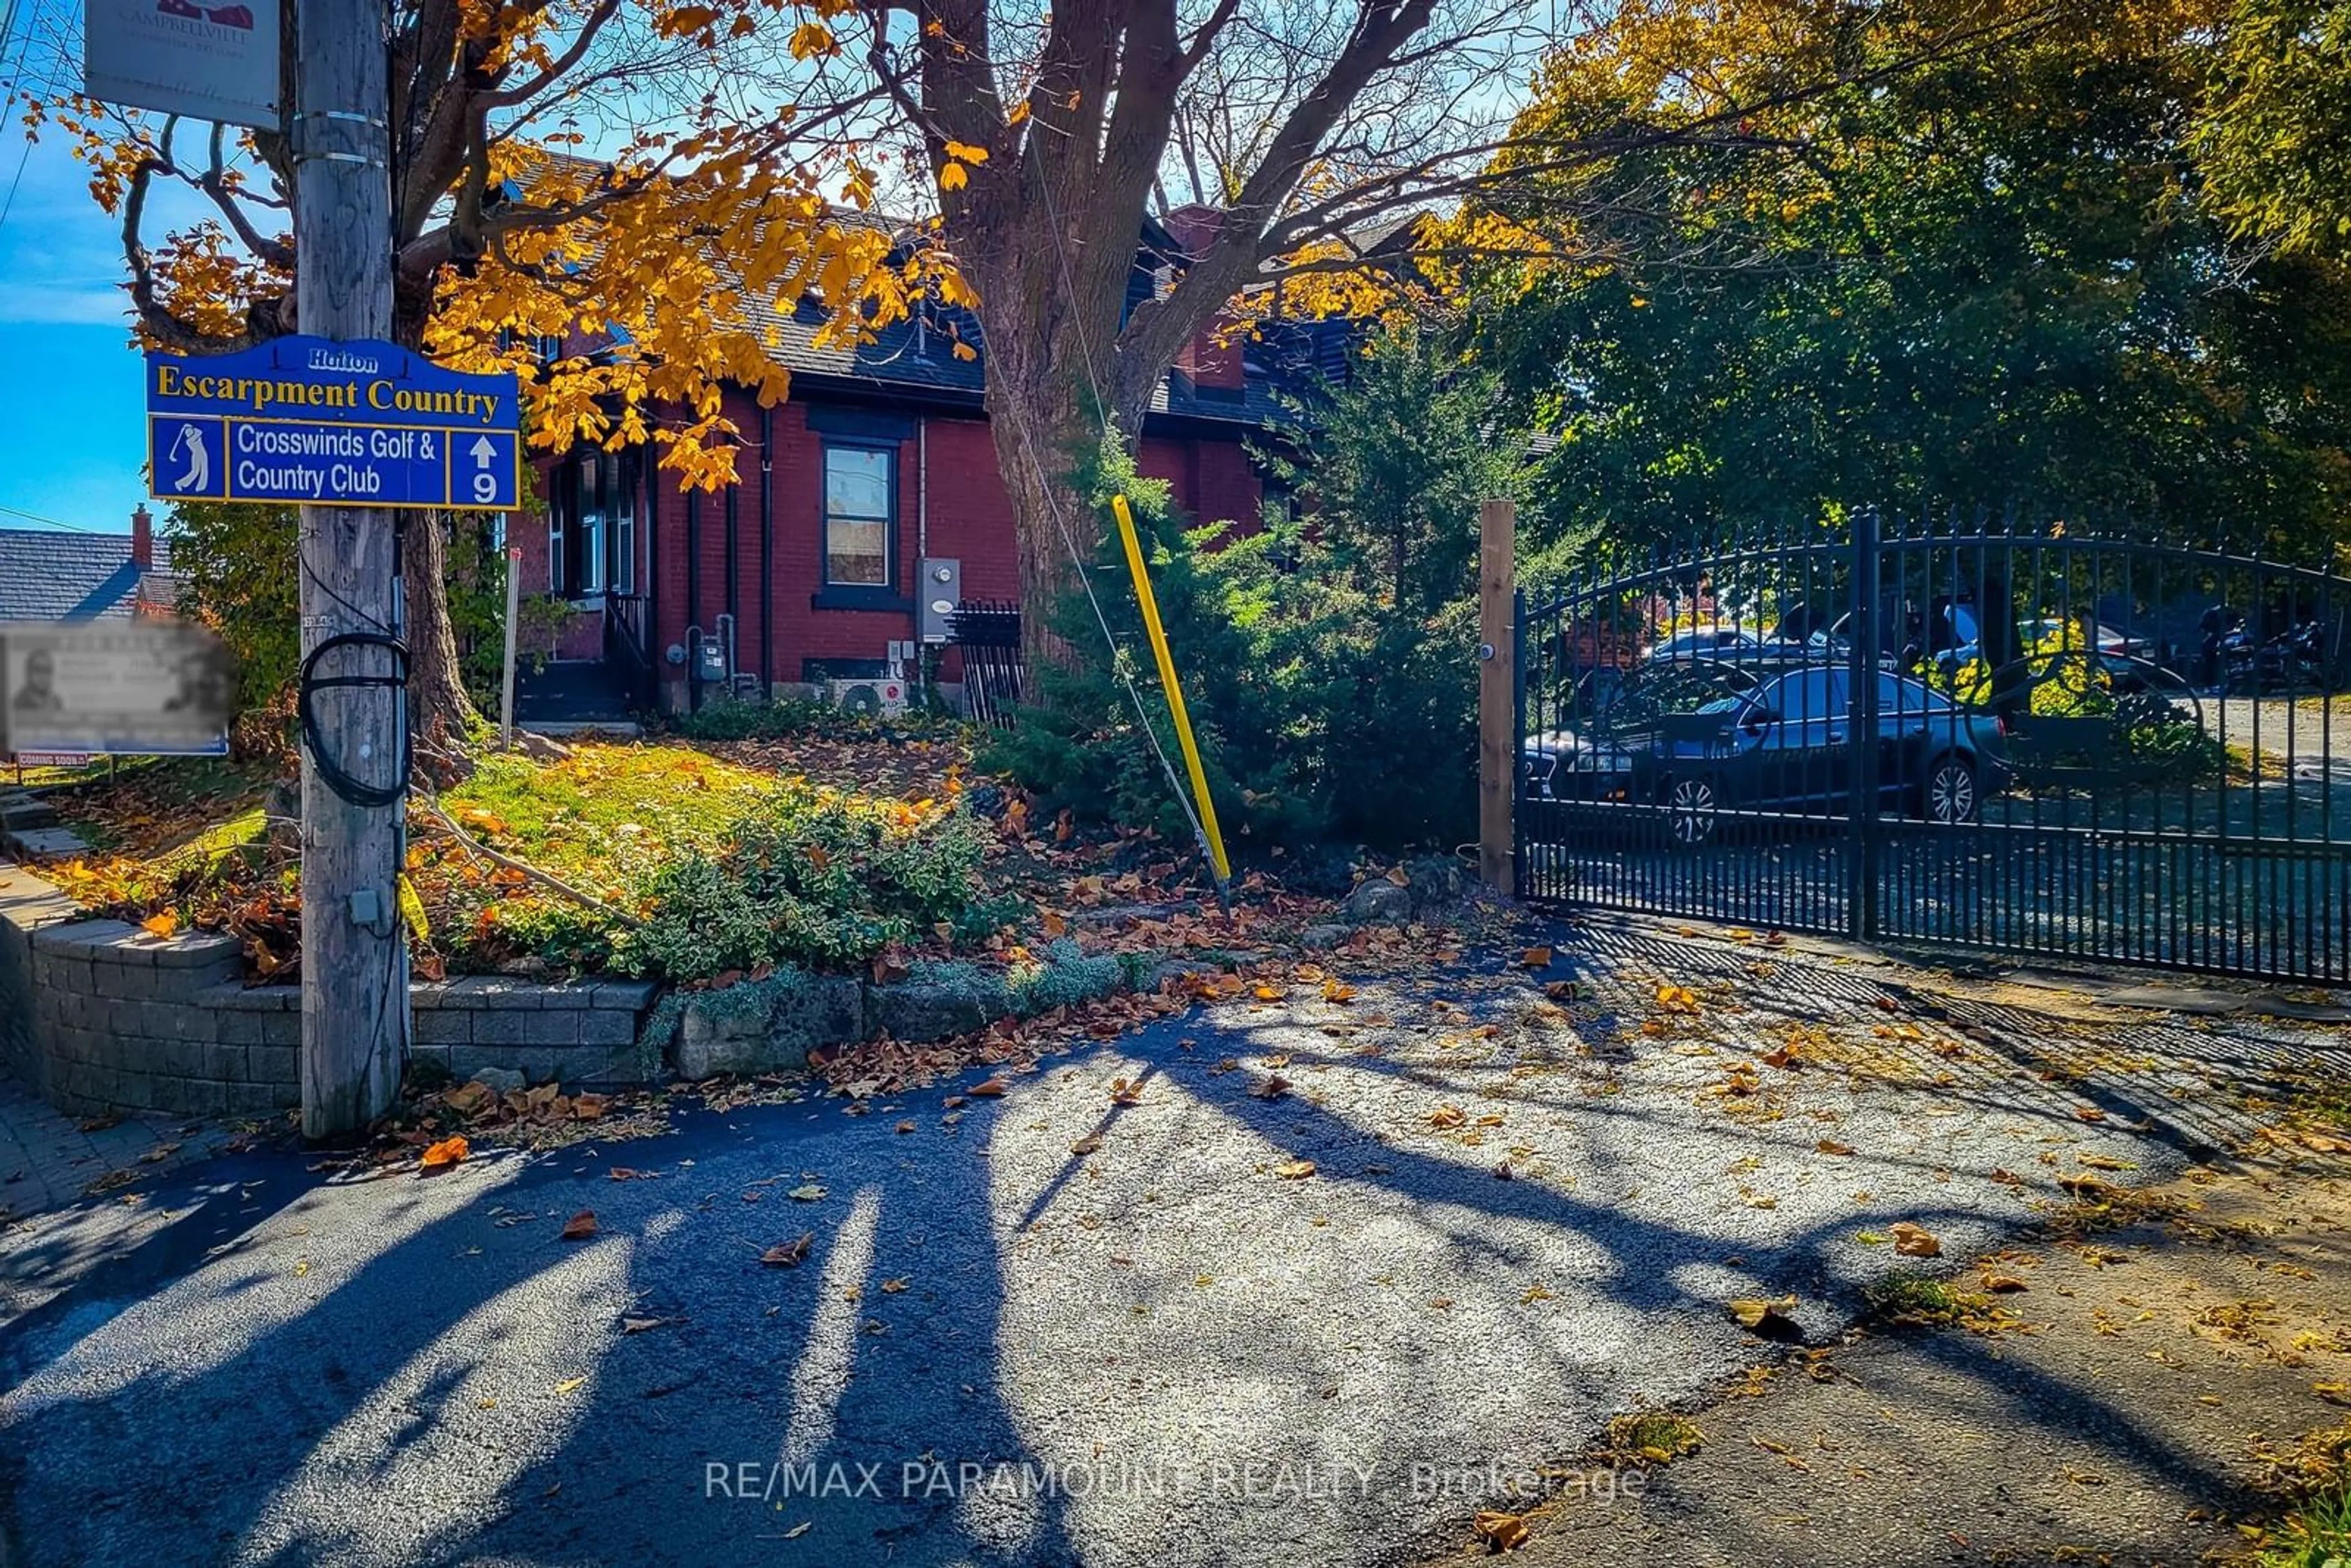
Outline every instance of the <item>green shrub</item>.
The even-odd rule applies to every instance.
[[[735,740],[776,738],[806,734],[829,734],[875,727],[872,720],[845,712],[831,705],[810,700],[785,699],[771,703],[720,699],[706,701],[698,710],[672,716],[668,727],[679,736],[700,740]]]
[[[1475,606],[1466,580],[1449,593],[1412,593],[1436,609],[1396,604],[1385,571],[1286,519],[1238,538],[1228,523],[1185,529],[1172,512],[1165,485],[1142,480],[1114,447],[1092,480],[1098,497],[1126,493],[1147,538],[1153,583],[1225,832],[1233,850],[1322,841],[1452,844],[1475,834]],[[1182,843],[1192,832],[1162,755],[1180,769],[1180,756],[1115,534],[1106,534],[1093,579],[1118,648],[1110,653],[1085,594],[1074,591],[1059,608],[1054,625],[1079,655],[1076,669],[1041,671],[1039,703],[1019,710],[1014,728],[993,737],[981,763],[1012,773],[1054,811],[1066,807],[1085,818],[1149,825]]]
[[[653,912],[644,925],[615,943],[622,964],[679,981],[789,961],[825,969],[862,965],[885,947],[964,916],[973,904],[985,838],[977,823],[962,812],[927,816],[894,801],[864,801],[802,787],[786,787],[761,800],[732,826],[726,847],[716,852],[689,852],[655,871],[644,889]]]
[[[771,739],[805,736],[860,738],[897,736],[927,736],[962,729],[961,720],[919,710],[885,717],[853,713],[828,702],[789,697],[769,702],[719,698],[706,702],[699,710],[672,717],[668,727],[680,737],[706,741]]]
[[[1051,944],[1041,957],[1013,968],[1008,981],[1013,1009],[1026,1018],[1113,994],[1127,982],[1127,968],[1117,956],[1108,955],[1085,956],[1074,941],[1065,937]]]

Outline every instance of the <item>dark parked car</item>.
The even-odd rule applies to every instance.
[[[1656,747],[1660,721],[1754,689],[1768,674],[1736,659],[1705,656],[1650,662],[1624,671],[1606,667],[1587,671],[1552,709],[1535,716],[1551,727],[1527,737],[1522,751],[1522,775],[1526,796],[1531,800],[1611,800],[1626,797],[1635,755]]]
[[[1572,749],[1563,734],[1532,738],[1527,746],[1529,771],[1543,769],[1543,791],[1554,799],[1623,799],[1661,806],[1673,840],[1693,847],[1714,838],[1724,812],[1758,810],[1790,815],[1842,816],[1849,810],[1855,780],[1849,674],[1844,667],[1815,665],[1768,675],[1748,689],[1712,698],[1686,712],[1659,714],[1645,729],[1616,728],[1601,743],[1578,736]],[[1930,821],[1955,825],[1977,820],[1984,792],[2005,771],[2000,722],[1989,714],[1961,707],[1914,679],[1879,671],[1876,679],[1879,809],[1904,810]]]

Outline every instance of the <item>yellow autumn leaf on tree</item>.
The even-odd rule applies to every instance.
[[[967,163],[976,164],[987,162],[989,156],[988,151],[985,148],[948,140],[944,146],[948,157]]]
[[[819,56],[831,57],[838,52],[839,46],[831,32],[819,22],[806,21],[796,27],[789,39],[789,50],[796,60],[806,60]]]
[[[941,191],[952,191],[964,188],[967,183],[967,172],[962,163],[948,161],[941,169],[938,175],[938,183]]]

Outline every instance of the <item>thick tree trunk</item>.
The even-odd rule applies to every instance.
[[[463,683],[447,601],[447,550],[444,532],[445,515],[437,511],[419,510],[406,514],[402,537],[402,571],[406,614],[405,638],[411,661],[408,688],[412,732],[439,751],[463,757],[479,716]]]
[[[1084,384],[1081,352],[1073,344],[1063,350],[1042,331],[1006,331],[991,319],[986,399],[998,460],[1011,506],[1021,587],[1023,663],[1030,674],[1024,697],[1035,702],[1040,687],[1038,672],[1103,654],[1092,639],[1077,646],[1058,633],[1052,621],[1064,596],[1078,586],[1080,567],[1097,560],[1103,524],[1080,486],[1080,460],[1097,446],[1103,435],[1091,385]],[[1114,433],[1133,450],[1141,412],[1112,411]],[[1008,341],[1038,347],[1029,351],[998,348]],[[1074,336],[1065,324],[1061,338]]]
[[[1009,378],[991,377],[987,398],[993,441],[1013,516],[1017,565],[1019,572],[1023,664],[1029,674],[1024,700],[1038,701],[1040,673],[1048,666],[1070,668],[1077,654],[1053,624],[1061,600],[1078,581],[1079,561],[1092,558],[1100,527],[1075,484],[1073,444],[1085,437],[1073,408],[1060,410],[1061,418],[1040,418],[1054,402],[1070,403],[1072,400],[1008,384]]]

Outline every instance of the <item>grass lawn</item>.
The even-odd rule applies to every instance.
[[[967,906],[985,902],[977,873],[986,835],[953,810],[968,750],[953,738],[814,737],[691,745],[584,743],[555,760],[488,754],[464,783],[411,810],[407,881],[423,929],[415,951],[420,973],[571,970],[691,976],[695,932],[631,948],[631,932],[708,916],[712,950],[846,960],[868,947],[974,939],[984,929],[964,920]],[[273,833],[265,805],[278,780],[268,770],[209,759],[156,759],[57,793],[59,814],[92,845],[90,854],[44,869],[90,911],[169,930],[192,927],[241,936],[256,978],[292,979],[299,946],[298,866],[285,832]],[[529,873],[526,865],[586,895],[586,904]],[[678,878],[699,869],[692,889]]]
[[[486,757],[467,781],[441,797],[442,808],[468,832],[488,844],[568,879],[582,879],[599,889],[622,887],[683,850],[717,851],[731,824],[778,786],[775,772],[731,764],[695,749],[677,747],[585,744],[559,760],[543,764],[512,753]],[[420,812],[415,836],[429,841],[436,825]]]

